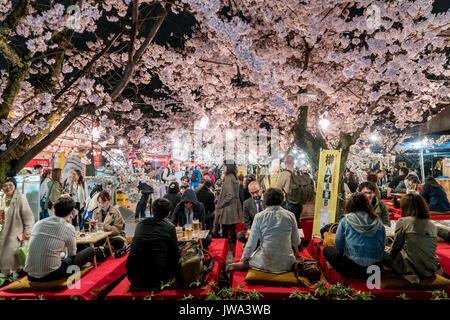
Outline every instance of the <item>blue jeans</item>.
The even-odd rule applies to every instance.
[[[138,217],[145,218],[145,212],[147,207],[147,203],[150,196],[150,194],[148,193],[143,193],[140,200],[139,201],[136,208],[135,218],[140,218]]]
[[[43,201],[41,198],[40,203],[41,210],[40,213],[40,220],[44,219],[45,218],[49,217],[48,209],[47,211],[45,208],[45,198]]]

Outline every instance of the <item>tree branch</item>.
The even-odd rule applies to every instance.
[[[0,35],[8,35],[11,30],[16,27],[20,19],[28,14],[29,4],[30,6],[30,0],[20,0],[20,1],[10,14],[0,25]]]
[[[0,35],[0,52],[10,64],[10,65],[15,66],[20,66],[22,62],[20,57],[16,51],[16,50],[11,47],[4,36]]]
[[[54,99],[55,101],[59,99],[75,82],[87,73],[96,61],[100,58],[110,49],[120,36],[124,33],[125,29],[125,24],[124,24],[121,29],[105,47],[105,48],[95,55],[91,61],[81,70],[75,74],[73,78],[65,85],[63,89],[55,95]]]
[[[131,35],[130,39],[128,57],[129,55],[129,61],[133,61],[133,57],[135,53],[135,49],[134,47],[138,29],[139,19],[139,10],[140,0],[133,0],[132,21],[132,26]]]
[[[117,99],[123,91],[129,82],[134,73],[137,62],[138,63],[150,44],[153,40],[171,8],[171,4],[167,3],[163,10],[162,15],[158,19],[153,25],[145,40],[140,47],[133,57],[131,61],[129,60],[126,66],[122,77],[117,85],[110,95],[111,95],[112,102]]]

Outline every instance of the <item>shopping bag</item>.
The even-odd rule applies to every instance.
[[[23,241],[20,247],[16,250],[16,254],[20,265],[24,267],[25,263],[28,251],[28,241]]]

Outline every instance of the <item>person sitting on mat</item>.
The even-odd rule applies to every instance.
[[[362,193],[356,193],[351,196],[346,206],[346,213],[341,219],[335,235],[335,242],[334,246],[328,246],[323,249],[323,254],[330,265],[341,275],[348,278],[367,279],[368,275],[367,271],[367,267],[373,265],[377,265],[381,266],[386,240],[386,233],[385,228],[381,220],[375,212],[367,197]]]
[[[417,194],[407,194],[401,198],[400,203],[403,217],[398,220],[396,224],[394,242],[387,252],[383,257],[383,264],[390,268],[396,274],[410,282],[418,284],[421,278],[426,278],[433,277],[436,273],[443,274],[438,258],[435,253],[437,246],[437,228],[429,219],[429,212],[428,207],[423,197]]]
[[[193,189],[187,189],[183,194],[180,201],[175,208],[171,216],[171,222],[176,226],[184,227],[187,224],[193,224],[193,220],[198,220],[202,229],[205,230],[206,228],[205,219],[206,217],[204,205],[200,202],[199,202],[195,193]],[[201,240],[204,247],[208,247],[212,240],[209,234],[205,239]]]
[[[73,272],[69,267],[74,265],[80,267],[94,260],[95,249],[91,247],[86,248],[76,255],[76,235],[74,226],[71,223],[71,216],[76,204],[71,197],[62,196],[54,204],[54,211],[55,215],[41,220],[34,225],[31,234],[31,238],[28,247],[28,252],[24,269],[27,274],[30,281],[46,282],[66,278]],[[64,256],[66,248],[68,253],[66,258],[60,259]]]
[[[97,223],[103,223],[103,231],[108,232],[112,232],[109,237],[111,245],[115,251],[122,249],[127,243],[125,232],[125,222],[119,210],[112,206],[112,200],[111,196],[108,191],[104,190],[98,195],[97,200],[98,208],[93,211],[92,215],[92,219],[89,220],[89,224],[93,227],[95,227]],[[102,246],[107,240],[103,239],[95,243],[95,246]]]
[[[425,199],[428,205],[430,211],[445,212],[450,210],[450,205],[445,189],[439,184],[435,178],[430,176],[425,179],[425,183],[424,188],[420,191],[420,195]]]
[[[281,207],[284,199],[284,195],[282,190],[277,188],[269,188],[264,194],[265,210],[255,215],[251,228],[249,238],[246,245],[240,262],[229,264],[226,269],[227,272],[236,270],[249,268],[259,270],[265,272],[278,274],[288,272],[290,272],[295,261],[294,250],[297,254],[300,243],[300,239],[295,215],[291,212]],[[257,249],[258,239],[260,243]]]
[[[151,208],[153,216],[139,223],[136,227],[135,233],[126,264],[128,278],[132,285],[139,287],[149,287],[160,286],[161,282],[166,283],[176,275],[180,256],[177,244],[177,239],[175,226],[167,218],[170,212],[171,205],[168,199],[160,198],[154,201]]]

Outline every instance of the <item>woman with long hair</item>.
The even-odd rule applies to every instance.
[[[65,186],[65,190],[71,197],[75,202],[76,206],[75,207],[78,212],[77,219],[72,220],[74,225],[75,225],[81,221],[81,216],[85,206],[87,198],[88,198],[86,185],[83,178],[81,171],[76,169],[77,170],[73,170],[72,175],[69,181]]]
[[[41,210],[40,215],[40,219],[43,219],[49,216],[48,210],[46,209],[45,208],[45,202],[47,197],[48,187],[48,183],[51,181],[52,169],[48,169],[46,170],[45,170],[41,177],[40,188],[40,204]]]
[[[436,272],[443,274],[442,269],[439,263],[439,259],[435,254],[437,246],[437,237],[438,233],[437,228],[429,219],[429,210],[424,198],[417,194],[411,193],[402,197],[400,201],[400,206],[402,210],[402,217],[397,221],[395,231],[395,239],[388,253],[383,256],[383,263],[388,267],[396,274],[412,283],[418,284],[421,278],[427,278],[435,276]]]
[[[52,170],[52,177],[50,181],[48,183],[48,187],[47,196],[45,202],[45,209],[48,210],[48,211],[50,215],[54,215],[54,210],[53,205],[60,196],[64,194],[67,195],[69,194],[65,193],[64,193],[61,181],[62,179],[62,169],[58,168],[56,168]]]
[[[430,211],[436,211],[441,212],[450,211],[450,204],[446,192],[443,187],[439,184],[435,178],[430,176],[425,179],[425,183],[423,188],[420,192],[420,195],[424,198],[428,205]]]
[[[222,238],[228,239],[229,234],[231,237],[231,244],[234,245],[236,241],[236,224],[244,221],[243,220],[242,208],[239,197],[239,182],[237,176],[237,169],[236,165],[233,161],[227,160],[223,165],[222,169],[224,178],[216,209],[216,223],[222,225]]]
[[[20,271],[23,267],[17,257],[16,251],[20,246],[22,240],[29,240],[34,222],[34,216],[25,195],[21,194],[17,188],[17,182],[13,177],[9,177],[3,182],[2,187],[3,195],[0,200],[0,271],[4,276],[9,276]],[[3,284],[0,281],[0,286]]]
[[[346,213],[342,218],[339,224],[335,237],[335,244],[324,248],[323,252],[326,259],[336,271],[345,277],[363,279],[367,279],[367,267],[373,265],[381,265],[386,241],[385,227],[367,198],[363,193],[354,193],[349,200],[346,206]]]

